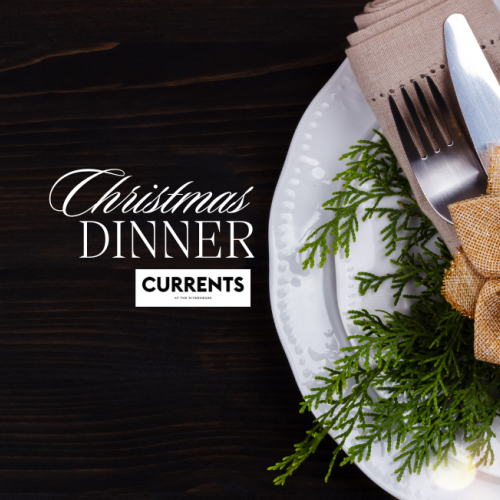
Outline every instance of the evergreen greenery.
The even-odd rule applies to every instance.
[[[373,207],[365,209],[362,221],[376,216],[389,218],[381,236],[386,245],[387,255],[395,254],[391,260],[398,268],[394,274],[382,276],[362,272],[357,275],[361,295],[371,289],[377,291],[383,282],[390,281],[394,292],[395,305],[402,296],[415,299],[409,314],[379,311],[379,316],[365,310],[349,312],[354,322],[362,328],[363,334],[349,337],[357,344],[343,349],[344,356],[335,362],[333,368],[325,368],[325,374],[315,379],[321,383],[301,403],[301,413],[328,404],[328,410],[314,421],[314,425],[302,442],[296,445],[294,453],[269,469],[285,471],[273,481],[280,486],[312,454],[329,431],[333,433],[336,444],[325,480],[327,480],[339,453],[353,430],[362,431],[340,465],[369,459],[373,444],[379,441],[386,442],[387,450],[398,449],[394,467],[399,481],[405,472],[420,473],[424,465],[429,466],[431,455],[436,457],[435,468],[455,452],[456,433],[462,432],[470,457],[470,465],[491,464],[495,460],[490,441],[496,437],[491,428],[500,408],[498,391],[500,372],[494,365],[478,361],[474,358],[473,346],[474,326],[472,321],[453,309],[440,293],[444,274],[451,261],[451,254],[439,239],[434,244],[436,231],[429,219],[420,212],[409,185],[385,139],[381,136],[379,142],[361,141],[340,159],[350,159],[348,168],[333,179],[344,181],[343,190],[335,192],[323,207],[333,212],[333,220],[315,230],[300,252],[310,251],[304,262],[304,268],[313,267],[319,254],[319,265],[323,266],[330,249],[327,242],[328,235],[334,236],[333,253],[343,248],[348,256],[350,245],[354,242],[359,223],[356,212],[365,201],[372,200]],[[397,197],[400,209],[389,209],[378,206],[385,197]],[[420,291],[414,295],[404,295],[404,286],[410,282]],[[387,397],[374,399],[370,394],[369,387],[382,390]]]

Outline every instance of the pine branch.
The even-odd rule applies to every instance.
[[[342,156],[339,161],[352,160],[346,164],[347,170],[338,174],[332,181],[343,181],[342,189],[332,193],[332,197],[322,205],[324,209],[333,213],[333,218],[313,231],[298,253],[308,253],[302,265],[304,269],[313,268],[319,253],[319,266],[323,267],[332,247],[334,255],[343,247],[348,258],[351,244],[356,241],[356,234],[359,229],[358,213],[361,205],[368,203],[372,206],[365,210],[362,221],[367,221],[375,215],[379,218],[386,217],[389,222],[382,232],[388,256],[395,251],[397,242],[404,241],[404,248],[400,255],[405,255],[414,245],[427,243],[437,232],[430,221],[423,216],[413,196],[409,183],[397,164],[397,160],[391,150],[385,138],[374,130],[379,137],[379,142],[361,141],[350,148],[350,152]],[[388,197],[398,197],[399,209],[379,207],[380,203]],[[416,217],[422,219],[421,224],[411,224]],[[334,240],[330,247],[329,238]]]

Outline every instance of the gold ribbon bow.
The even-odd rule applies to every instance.
[[[476,359],[500,365],[500,146],[494,146],[490,153],[490,172],[488,182],[487,195],[448,205],[461,244],[450,269],[446,272],[443,283],[442,293],[449,303],[463,314],[475,320],[474,350]]]

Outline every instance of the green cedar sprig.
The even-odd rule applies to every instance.
[[[354,345],[342,349],[345,356],[335,362],[333,368],[326,368],[323,376],[315,377],[319,384],[301,403],[301,413],[328,404],[328,410],[317,418],[303,441],[295,446],[295,451],[269,470],[285,470],[273,481],[280,486],[311,455],[329,432],[333,434],[336,444],[325,481],[329,476],[338,456],[354,429],[361,432],[340,465],[369,459],[374,442],[385,441],[388,451],[397,450],[395,472],[399,481],[405,472],[420,473],[424,465],[429,467],[431,455],[436,457],[435,467],[442,463],[447,464],[450,454],[455,454],[455,437],[460,431],[470,453],[470,466],[492,464],[494,459],[491,441],[496,437],[491,427],[495,418],[500,414],[500,401],[497,388],[500,382],[500,370],[494,365],[478,361],[473,357],[474,322],[453,310],[440,293],[444,273],[451,261],[450,253],[440,240],[429,250],[429,241],[436,232],[429,220],[419,211],[408,184],[385,140],[382,136],[379,143],[364,141],[352,149],[350,168],[336,178],[346,180],[345,189],[352,193],[350,182],[376,180],[369,189],[376,207],[366,209],[363,221],[380,212],[376,205],[386,196],[399,196],[403,198],[400,211],[389,218],[389,225],[381,232],[389,254],[397,249],[396,242],[405,241],[402,250],[392,261],[397,267],[397,272],[381,277],[368,273],[359,273],[360,291],[377,290],[384,281],[391,281],[395,302],[401,297],[415,299],[408,315],[397,312],[378,311],[381,316],[363,310],[350,312],[351,319],[361,327],[363,333],[348,338],[356,341]],[[347,210],[346,202],[357,208],[358,194],[341,197],[340,193],[334,193],[334,198],[325,204],[326,208],[335,207],[333,220],[327,231],[344,237],[339,244],[347,251],[358,227],[354,209]],[[317,248],[306,245],[303,250],[312,249],[305,267],[314,265],[314,252],[319,248],[326,249],[319,236]],[[411,281],[419,291],[413,295],[403,294],[404,287]],[[373,399],[370,394],[369,387],[383,391],[387,397]],[[417,217],[417,223],[407,228],[407,217]],[[345,228],[341,218],[350,220]],[[322,252],[320,266],[324,264]]]
[[[373,131],[380,137],[378,142],[363,140],[351,147],[349,152],[343,155],[340,160],[350,159],[346,170],[336,175],[333,181],[343,181],[342,189],[333,193],[331,198],[322,205],[325,210],[333,212],[333,219],[317,228],[308,238],[300,253],[309,252],[303,263],[303,269],[313,268],[318,251],[320,258],[319,266],[323,267],[330,250],[329,238],[333,238],[333,253],[336,254],[341,247],[348,258],[351,243],[356,241],[356,233],[359,227],[358,212],[362,203],[371,202],[373,206],[365,210],[362,221],[370,219],[375,215],[388,218],[389,223],[382,232],[382,239],[386,244],[387,256],[395,251],[397,242],[404,241],[404,247],[399,259],[413,246],[426,243],[437,233],[429,219],[422,220],[418,225],[411,224],[414,217],[419,217],[420,210],[413,196],[409,183],[398,165],[397,160],[385,138],[378,131]],[[397,197],[399,209],[379,207],[382,200],[389,197]],[[368,183],[370,189],[360,189]]]

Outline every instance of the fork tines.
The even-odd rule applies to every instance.
[[[414,87],[424,115],[438,146],[437,150],[433,147],[430,139],[424,128],[413,103],[406,89],[402,86],[401,91],[412,122],[414,126],[425,152],[424,159],[434,152],[438,152],[449,145],[439,127],[423,92],[418,83],[414,80]],[[435,102],[436,106],[436,112],[445,126],[452,143],[461,133],[458,124],[449,109],[441,93],[431,78],[427,75],[426,79]],[[410,162],[422,157],[417,148],[405,123],[393,97],[389,96],[390,105],[397,129]]]
[[[401,88],[408,123],[412,124],[424,153],[422,157],[393,96],[389,94],[389,103],[398,133],[412,169],[423,193],[430,204],[439,215],[448,222],[453,222],[447,205],[486,193],[487,178],[480,162],[447,105],[441,93],[432,79],[427,75],[426,80],[434,102],[433,111],[419,84],[415,80],[414,88],[424,118],[431,133],[427,133],[413,102],[405,87]],[[446,129],[446,133],[438,126],[438,122]]]

